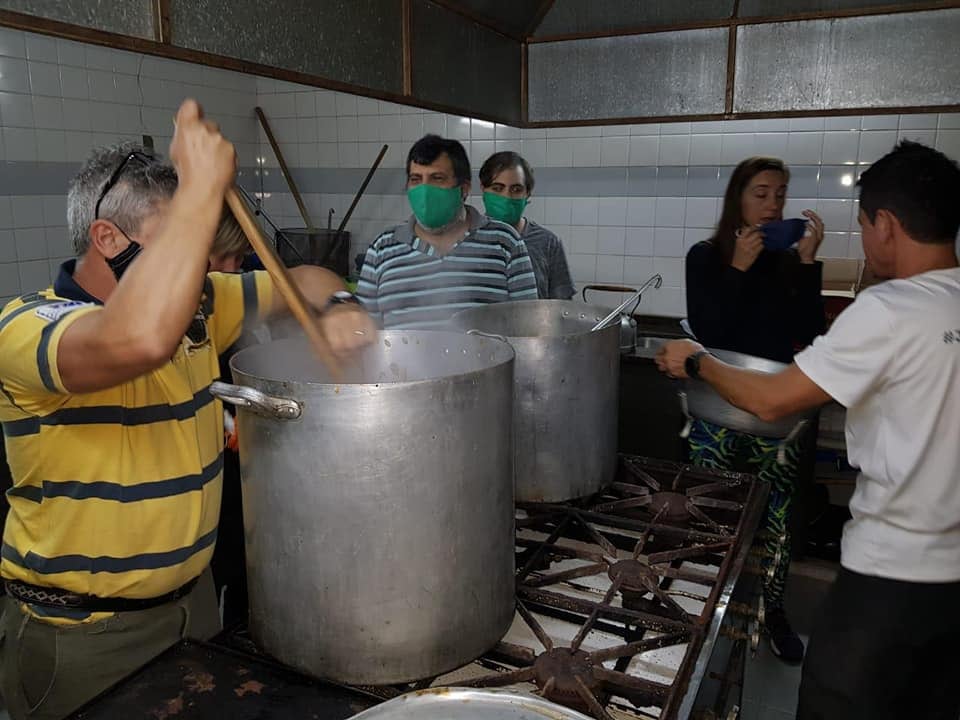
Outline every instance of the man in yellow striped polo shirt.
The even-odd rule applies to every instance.
[[[139,148],[122,146],[95,152],[71,184],[67,218],[79,259],[65,263],[53,287],[15,300],[0,312],[0,414],[14,485],[0,553],[0,571],[7,587],[0,627],[0,688],[13,719],[53,720],[63,717],[183,637],[209,638],[220,626],[208,567],[216,539],[220,501],[223,439],[222,405],[208,394],[209,384],[219,375],[218,354],[236,340],[245,325],[282,305],[265,273],[234,275],[206,272],[214,234],[235,169],[235,151],[192,100],[180,108],[168,166]],[[320,316],[333,349],[345,354],[374,338],[375,327],[358,306],[330,300],[345,287],[338,277],[318,267],[296,269],[295,279]]]

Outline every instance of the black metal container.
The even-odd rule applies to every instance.
[[[347,277],[350,273],[349,261],[350,243],[350,232],[331,229],[284,228],[277,231],[275,238],[278,255],[287,267],[294,267],[304,264],[318,265],[329,269],[342,277]]]

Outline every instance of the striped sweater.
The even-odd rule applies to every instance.
[[[432,245],[415,235],[415,218],[380,235],[367,250],[356,293],[366,309],[386,328],[438,328],[443,326],[451,315],[463,309],[483,304],[514,300],[537,299],[537,288],[531,262],[524,244],[512,227],[490,219],[467,205],[469,232],[445,255],[438,255]]]

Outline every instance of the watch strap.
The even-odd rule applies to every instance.
[[[700,350],[687,357],[684,364],[684,368],[688,376],[694,379],[700,379],[700,362],[702,357],[710,354],[705,350]]]
[[[327,312],[337,305],[350,304],[361,305],[360,300],[352,293],[345,290],[341,290],[333,293],[328,299],[323,311],[325,313]]]

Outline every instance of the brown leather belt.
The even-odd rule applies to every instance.
[[[5,584],[7,594],[19,601],[29,604],[47,607],[90,612],[127,612],[145,610],[171,602],[186,596],[197,583],[197,577],[173,591],[153,598],[105,598],[97,596],[80,594],[49,587],[38,586],[6,579]]]

